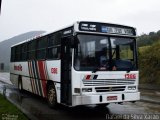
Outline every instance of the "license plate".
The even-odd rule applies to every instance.
[[[107,99],[107,101],[117,100],[117,96],[108,96]]]

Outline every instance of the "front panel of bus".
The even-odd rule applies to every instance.
[[[137,63],[136,40],[134,37],[122,36],[114,35],[110,35],[91,33],[76,33],[75,40],[75,44],[73,57],[72,74],[72,106],[78,105],[93,104],[104,104],[114,102],[135,101],[140,99],[138,89],[138,80],[139,76]]]

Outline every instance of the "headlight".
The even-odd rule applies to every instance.
[[[128,86],[128,90],[136,90],[136,86]]]
[[[92,88],[82,88],[82,92],[92,92]]]

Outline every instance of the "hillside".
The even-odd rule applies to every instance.
[[[146,46],[154,44],[156,42],[160,41],[160,30],[156,32],[151,32],[148,34],[144,34],[138,37],[137,39],[138,47]]]
[[[137,41],[138,47],[139,59],[139,63],[140,79],[140,83],[151,84],[156,84],[160,85],[160,30],[156,32],[151,32],[148,34],[144,34],[138,37]]]
[[[160,42],[156,42],[158,43],[155,43],[149,47],[146,47],[143,51],[142,49],[139,53],[139,60],[140,76],[140,83],[143,83],[156,84],[160,85]]]
[[[29,32],[22,34],[19,35],[11,38],[7,40],[5,40],[1,42],[0,43],[0,64],[3,63],[4,63],[5,69],[5,70],[9,70],[10,55],[10,46],[12,46],[12,45],[25,40],[36,36],[41,34],[45,32],[43,31],[33,31]]]

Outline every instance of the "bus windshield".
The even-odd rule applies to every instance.
[[[88,35],[78,34],[76,40],[77,42],[74,54],[75,54],[74,61],[74,68],[79,71],[104,71],[108,70],[123,71],[127,71],[134,70],[136,65],[135,66],[136,61],[134,56],[136,55],[135,52],[135,43],[134,39],[117,37],[111,37],[95,35]]]

